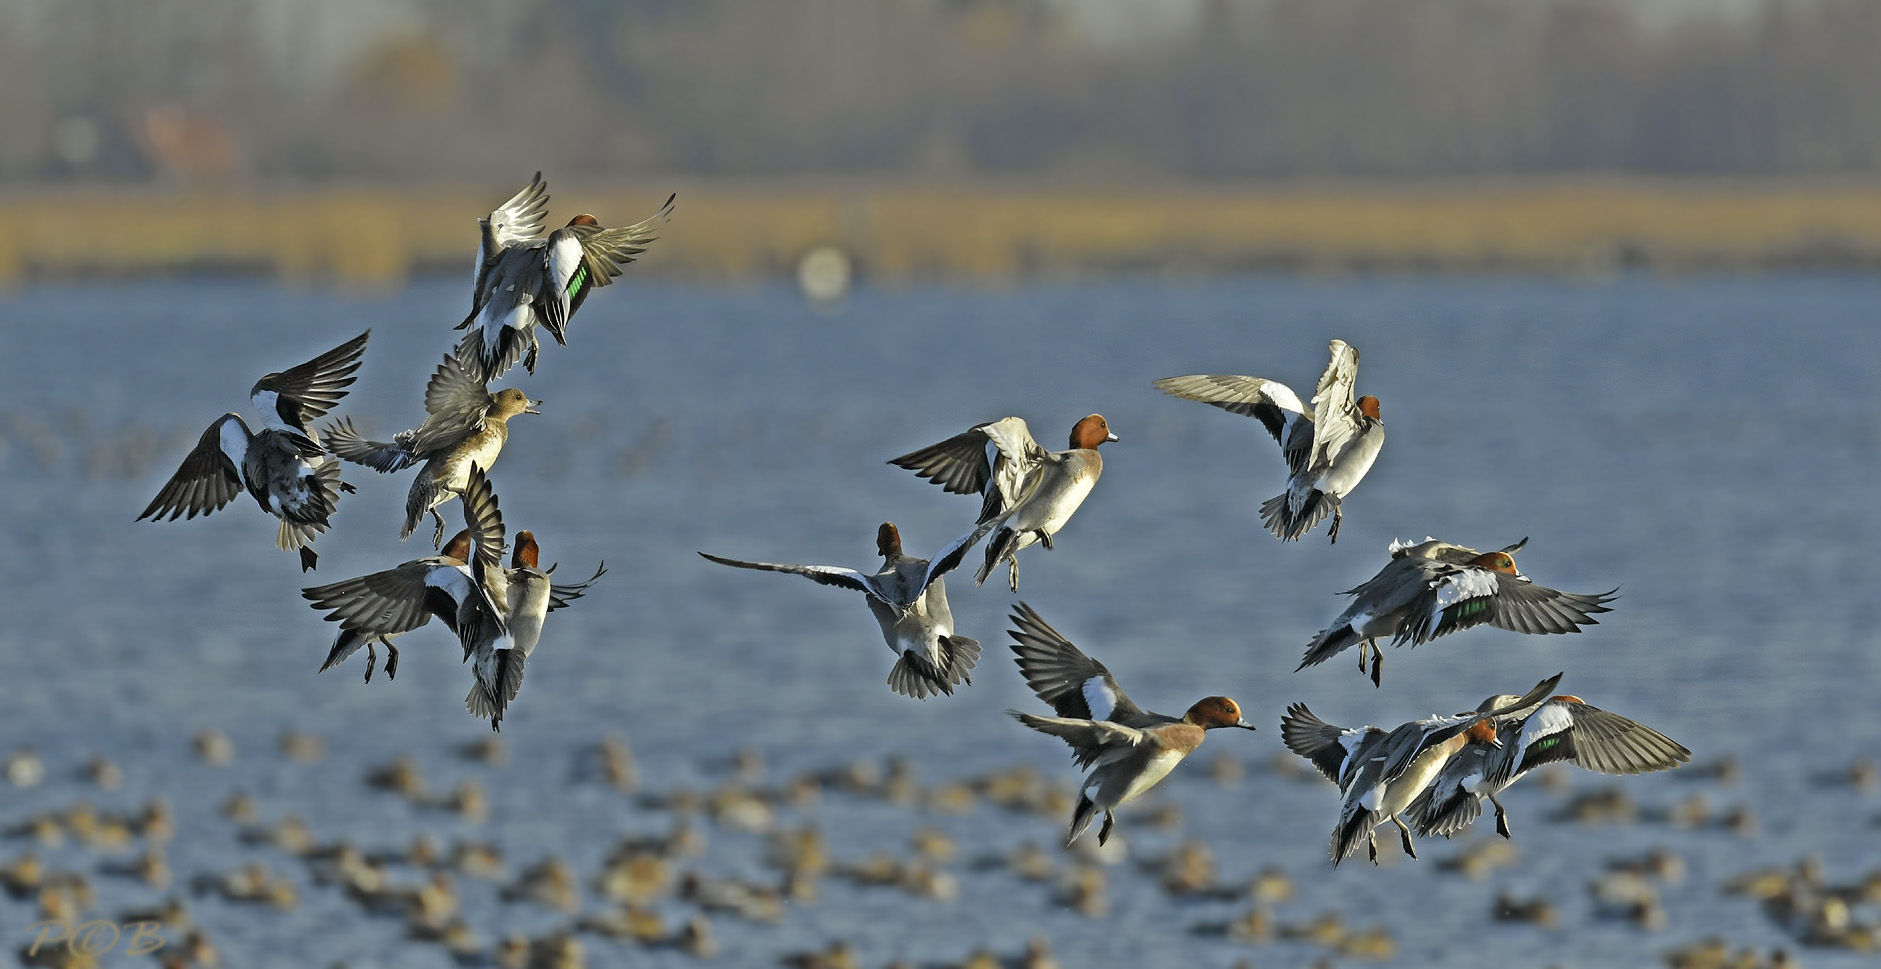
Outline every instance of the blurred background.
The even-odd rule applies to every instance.
[[[1872,266],[1881,250],[1872,174],[1881,160],[1881,119],[1873,109],[1881,10],[1864,0],[1197,0],[814,0],[786,5],[560,0],[159,0],[143,2],[0,3],[0,111],[10,134],[0,149],[0,278],[209,268],[320,275],[379,285],[460,261],[462,214],[541,168],[564,190],[637,212],[684,188],[690,224],[655,272],[719,278],[774,274],[821,241],[851,248],[861,270],[891,277],[1013,277],[1053,271],[1396,267],[1561,269]]]
[[[1881,949],[1881,638],[1873,624],[1881,447],[1881,4],[1860,0],[645,0],[0,0],[0,511],[13,553],[0,559],[0,964],[214,967],[971,966],[1674,965],[1854,969]],[[541,170],[555,227],[579,211],[625,225],[679,196],[660,238],[510,385],[537,399],[491,472],[510,529],[532,528],[563,579],[609,567],[590,595],[553,616],[499,738],[465,712],[458,646],[437,624],[402,638],[399,677],[362,683],[364,655],[317,675],[333,633],[299,591],[427,554],[396,535],[409,478],[358,468],[306,575],[246,496],[206,520],[133,523],[212,419],[245,403],[252,382],[372,330],[362,368],[336,411],[381,439],[422,419],[422,390],[462,320],[477,220]],[[1689,767],[1631,779],[1560,768],[1507,791],[1513,841],[1480,824],[1407,860],[1382,828],[1382,867],[1326,860],[1338,793],[1279,745],[1279,714],[1298,701],[1333,723],[1392,725],[1528,686],[1564,670],[1563,690],[1663,731],[1694,751]],[[957,629],[986,648],[968,688],[920,703],[885,688],[892,658],[858,596],[791,578],[718,568],[693,553],[868,568],[881,521],[924,556],[969,528],[977,507],[884,462],[981,422],[1016,413],[1049,448],[1093,410],[1116,429],[1102,481],[1051,549],[1023,553],[1021,593],[949,577]],[[1260,731],[1220,736],[1120,818],[1110,852],[1061,849],[1077,777],[1062,747],[1003,714],[1040,707],[1010,666],[1006,613],[1021,597],[1112,670],[1141,705],[1173,713],[1211,692],[1236,696]],[[1432,536],[1487,549],[1530,538],[1518,562],[1540,584],[1621,598],[1581,635],[1532,637],[1483,628],[1398,651],[1375,689],[1350,655],[1295,673],[1300,653],[1399,540]],[[1156,393],[1151,379],[1185,373],[1257,374],[1310,394],[1335,336],[1360,349],[1359,392],[1379,397],[1390,438],[1330,545],[1323,528],[1284,546],[1262,530],[1257,506],[1285,486],[1281,456],[1253,421]],[[44,927],[148,918],[162,923],[163,949],[74,952]]]

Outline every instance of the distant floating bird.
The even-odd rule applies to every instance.
[[[1096,449],[1103,443],[1119,441],[1100,414],[1091,414],[1079,420],[1071,430],[1068,451],[1048,452],[1033,439],[1024,420],[1014,416],[976,426],[949,439],[896,458],[888,463],[913,471],[951,493],[982,495],[982,509],[977,524],[995,523],[976,582],[982,584],[1001,560],[1009,562],[1009,587],[1017,592],[1018,570],[1016,553],[1038,542],[1052,549],[1054,537],[1088,496],[1102,472],[1103,460]]]
[[[1417,857],[1409,828],[1401,817],[1418,795],[1467,744],[1478,743],[1500,746],[1498,718],[1529,713],[1549,695],[1562,677],[1558,674],[1542,681],[1526,695],[1482,711],[1451,716],[1440,715],[1406,723],[1388,732],[1375,726],[1344,728],[1321,721],[1302,702],[1290,705],[1282,721],[1282,739],[1289,750],[1313,763],[1322,775],[1339,786],[1342,796],[1340,819],[1331,836],[1330,851],[1335,867],[1355,851],[1361,841],[1367,844],[1371,861],[1378,863],[1374,829],[1387,820],[1399,826],[1404,849],[1411,858]]]
[[[878,529],[877,548],[884,561],[881,570],[872,575],[844,567],[749,562],[700,553],[706,559],[726,566],[798,574],[818,583],[863,592],[889,648],[900,655],[886,681],[895,692],[921,700],[934,695],[951,695],[958,684],[970,684],[970,674],[982,650],[977,640],[955,635],[952,614],[947,600],[943,576],[958,566],[967,551],[992,527],[988,523],[949,544],[930,560],[908,556],[903,550],[897,527],[885,522]]]
[[[1342,519],[1342,500],[1365,477],[1381,450],[1385,435],[1377,398],[1370,395],[1354,398],[1358,351],[1336,338],[1330,342],[1331,358],[1317,385],[1310,410],[1287,385],[1268,379],[1234,375],[1192,375],[1157,379],[1153,384],[1168,395],[1205,402],[1237,414],[1257,418],[1281,446],[1290,474],[1287,491],[1261,504],[1264,525],[1282,541],[1297,540],[1331,513],[1330,541],[1336,542]]]
[[[1243,719],[1239,705],[1226,696],[1211,696],[1195,702],[1180,719],[1140,709],[1126,696],[1105,666],[1082,652],[1022,601],[1012,613],[1015,660],[1032,691],[1055,709],[1056,717],[1007,711],[1027,726],[1063,739],[1072,749],[1077,766],[1091,769],[1081,788],[1066,843],[1074,843],[1101,810],[1104,817],[1097,843],[1105,844],[1114,825],[1113,810],[1150,790],[1202,743],[1206,729],[1229,727],[1256,729]]]
[[[1573,633],[1598,622],[1591,616],[1608,611],[1617,589],[1598,595],[1566,593],[1535,584],[1516,568],[1512,555],[1526,545],[1527,539],[1490,553],[1431,539],[1414,545],[1394,542],[1389,547],[1392,560],[1369,581],[1345,593],[1356,599],[1309,644],[1298,669],[1324,662],[1355,644],[1361,645],[1360,668],[1363,672],[1368,651],[1374,654],[1371,670],[1374,685],[1380,683],[1382,659],[1377,640],[1390,635],[1394,645],[1419,645],[1441,636],[1485,623],[1508,631],[1531,634]]]
[[[539,323],[562,345],[566,345],[566,324],[594,288],[608,285],[634,257],[644,250],[671,215],[676,194],[648,219],[623,228],[605,229],[592,214],[580,214],[546,237],[541,235],[548,196],[539,172],[527,187],[479,222],[481,234],[471,312],[457,328],[470,330],[458,344],[461,357],[478,365],[480,378],[492,381],[520,360],[532,374],[540,344],[535,330]]]
[[[356,431],[350,417],[326,426],[326,443],[335,455],[383,473],[395,472],[424,462],[409,491],[401,539],[409,538],[427,512],[435,521],[434,548],[444,539],[445,523],[435,508],[465,493],[471,467],[490,468],[501,453],[508,435],[507,420],[520,414],[539,414],[540,401],[530,400],[520,389],[508,388],[492,394],[472,370],[476,365],[456,355],[447,355],[427,384],[425,395],[426,419],[419,427],[397,433],[390,443],[367,440]]]
[[[1495,807],[1497,832],[1505,838],[1511,837],[1505,810],[1495,796],[1533,770],[1556,762],[1569,762],[1596,773],[1628,775],[1674,768],[1690,761],[1691,751],[1654,729],[1593,706],[1573,695],[1554,696],[1524,718],[1507,720],[1498,725],[1499,744],[1493,748],[1473,745],[1450,760],[1430,785],[1405,810],[1420,836],[1452,836],[1480,816],[1482,800],[1488,799]],[[1499,696],[1486,699],[1479,710],[1507,704],[1513,697]]]
[[[317,557],[310,544],[329,526],[340,492],[355,490],[341,481],[338,461],[326,453],[312,424],[342,398],[355,377],[370,331],[302,365],[263,377],[251,390],[251,403],[265,415],[262,432],[253,433],[240,416],[232,411],[210,425],[181,465],[137,519],[171,520],[219,511],[245,489],[265,511],[281,520],[276,546],[299,551],[303,571],[315,569]]]

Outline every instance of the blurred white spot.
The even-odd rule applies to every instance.
[[[807,298],[820,302],[831,302],[842,298],[848,294],[852,278],[851,260],[841,249],[831,245],[821,245],[805,253],[798,263],[797,278],[800,289]]]

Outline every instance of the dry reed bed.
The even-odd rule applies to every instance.
[[[1659,270],[1749,270],[1790,266],[1881,267],[1881,185],[1841,184],[1597,181],[1435,186],[1320,186],[1106,191],[1035,186],[796,186],[683,182],[607,187],[554,184],[553,225],[577,211],[593,211],[608,225],[642,219],[675,187],[680,195],[676,217],[645,267],[652,274],[731,280],[783,275],[810,248],[827,242],[847,249],[863,273],[880,280],[950,277],[996,279],[1128,270],[1218,271],[1255,268],[1582,272],[1641,267]],[[0,279],[240,270],[370,287],[395,284],[415,272],[462,269],[474,244],[473,218],[506,196],[503,188],[367,187],[209,192],[98,190],[0,196]]]

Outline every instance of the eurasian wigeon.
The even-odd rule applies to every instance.
[[[520,359],[532,374],[539,346],[535,327],[540,323],[561,344],[566,346],[566,324],[594,288],[606,286],[656,238],[654,234],[670,217],[676,196],[670,197],[652,217],[630,226],[606,230],[593,215],[581,214],[547,236],[540,235],[547,199],[538,174],[529,186],[480,222],[481,237],[471,312],[457,328],[470,330],[459,343],[459,354],[468,362],[475,363],[483,380],[496,379]]]
[[[1367,844],[1371,860],[1377,862],[1374,828],[1388,820],[1398,825],[1406,854],[1417,857],[1410,830],[1401,816],[1417,796],[1466,745],[1477,743],[1499,746],[1498,719],[1531,713],[1559,683],[1560,673],[1541,682],[1527,694],[1476,712],[1448,716],[1438,715],[1400,725],[1388,732],[1374,726],[1344,728],[1321,721],[1302,702],[1290,705],[1282,721],[1282,738],[1289,750],[1313,763],[1322,775],[1339,786],[1342,796],[1341,815],[1329,842],[1334,867],[1354,852],[1361,840]]]
[[[1204,402],[1260,421],[1280,445],[1290,473],[1287,491],[1261,504],[1263,524],[1282,541],[1297,540],[1331,513],[1330,540],[1336,542],[1342,519],[1342,501],[1368,473],[1385,440],[1378,399],[1370,395],[1354,398],[1358,352],[1342,340],[1330,340],[1331,360],[1318,382],[1310,410],[1287,385],[1268,379],[1234,375],[1192,375],[1157,379],[1153,384],[1169,395]]]
[[[862,592],[889,648],[899,656],[886,681],[895,692],[918,699],[940,694],[951,695],[956,685],[970,684],[970,674],[982,650],[977,640],[956,635],[942,576],[957,567],[966,553],[991,527],[986,523],[942,549],[931,560],[908,556],[903,550],[897,527],[885,522],[878,528],[877,553],[885,559],[880,570],[872,574],[837,566],[781,564],[735,560],[699,552],[706,559],[726,566],[798,574],[818,583]]]
[[[1571,694],[1552,697],[1524,718],[1505,720],[1498,727],[1500,744],[1493,748],[1473,746],[1450,760],[1434,781],[1413,801],[1406,812],[1420,836],[1452,836],[1480,815],[1485,798],[1495,806],[1497,832],[1505,838],[1511,837],[1505,810],[1495,796],[1531,771],[1551,763],[1568,762],[1597,773],[1627,775],[1670,769],[1690,761],[1691,751],[1654,729],[1591,705]],[[1513,698],[1501,696],[1486,699],[1479,709],[1498,707]]]
[[[180,516],[190,518],[220,510],[245,488],[263,510],[280,519],[277,547],[298,550],[303,571],[315,569],[317,557],[310,544],[328,527],[340,493],[355,490],[341,480],[339,462],[325,451],[313,423],[346,395],[368,340],[369,331],[301,365],[263,377],[251,390],[251,402],[264,415],[262,432],[254,433],[237,413],[228,413],[210,425],[181,465],[137,519],[174,520]]]
[[[1097,837],[1100,845],[1105,843],[1114,825],[1113,810],[1151,789],[1202,743],[1206,730],[1219,727],[1257,729],[1243,718],[1237,702],[1225,696],[1210,696],[1195,702],[1180,719],[1140,709],[1125,695],[1105,666],[1082,652],[1022,601],[1011,614],[1014,658],[1032,690],[1055,710],[1056,718],[1008,710],[1026,726],[1061,738],[1072,748],[1075,764],[1090,769],[1081,789],[1065,844],[1074,843],[1101,810],[1105,819]]]
[[[1048,452],[1033,439],[1024,420],[1014,416],[979,425],[949,439],[896,458],[889,463],[915,472],[953,494],[980,494],[983,499],[978,525],[995,525],[975,584],[982,584],[1002,559],[1009,563],[1009,586],[1016,592],[1018,576],[1016,553],[1038,542],[1052,549],[1054,537],[1088,496],[1103,471],[1099,445],[1119,440],[1101,415],[1091,413],[1072,426],[1068,451]]]
[[[492,719],[493,729],[500,729],[501,716],[520,688],[524,661],[539,639],[544,614],[582,596],[592,582],[606,571],[604,566],[585,582],[562,586],[547,583],[549,572],[537,568],[537,546],[531,533],[520,532],[511,569],[503,567],[504,526],[493,488],[480,468],[473,468],[463,502],[467,528],[454,537],[441,555],[412,560],[391,569],[302,591],[314,608],[328,611],[326,619],[343,625],[321,671],[341,662],[362,644],[384,643],[389,649],[388,676],[396,671],[396,650],[390,639],[439,618],[458,636],[476,679],[465,704],[475,716]]]
[[[507,419],[522,414],[538,414],[539,401],[529,399],[520,389],[510,388],[489,394],[486,383],[472,372],[473,365],[456,354],[448,354],[428,383],[424,396],[427,415],[419,427],[397,433],[390,443],[367,440],[356,431],[349,417],[325,428],[326,444],[336,456],[387,474],[424,462],[409,491],[401,539],[409,538],[427,512],[435,521],[434,547],[443,539],[445,524],[436,507],[464,494],[472,466],[490,469],[507,441]]]
[[[1416,545],[1394,542],[1388,547],[1392,558],[1372,579],[1345,593],[1356,599],[1310,643],[1297,670],[1323,662],[1355,644],[1361,645],[1360,670],[1365,670],[1368,651],[1372,656],[1371,674],[1375,686],[1380,682],[1382,658],[1377,639],[1391,635],[1394,645],[1419,645],[1437,637],[1486,623],[1508,631],[1529,634],[1578,633],[1583,626],[1599,623],[1592,615],[1611,611],[1606,604],[1616,598],[1617,589],[1598,595],[1566,593],[1535,584],[1516,568],[1512,555],[1526,545],[1526,539],[1498,551],[1481,553],[1471,548],[1430,539]]]

